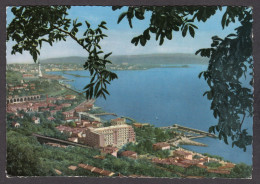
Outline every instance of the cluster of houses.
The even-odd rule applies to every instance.
[[[35,83],[31,82],[29,84],[29,82],[27,83],[23,81],[25,80],[21,80],[21,83],[19,84],[7,84],[7,89],[8,95],[13,95],[15,93],[17,94],[23,91],[30,91],[35,90],[36,86]],[[28,75],[30,74],[26,75],[24,73],[25,78],[30,78],[28,77],[33,78],[34,76],[32,74]]]
[[[65,65],[61,64],[53,64],[49,63],[51,64],[45,64],[41,65],[43,71],[47,72],[54,71],[71,71],[80,70],[81,68],[81,64],[69,64]],[[26,74],[31,74],[31,75],[39,73],[38,72],[39,68],[37,64],[8,64],[7,66],[7,70],[10,70],[20,72]]]
[[[78,167],[85,169],[93,173],[94,173],[105,176],[112,176],[116,174],[112,172],[107,170],[101,169],[97,167],[92,166],[87,164],[78,164]],[[72,170],[75,170],[77,167],[70,166],[71,171]]]
[[[81,103],[74,108],[68,111],[63,111],[67,108],[71,107],[73,102],[75,101],[76,97],[75,95],[67,95],[64,97],[55,97],[57,98],[52,97],[50,98],[47,94],[45,100],[42,96],[38,95],[33,95],[35,96],[30,96],[13,98],[8,104],[7,102],[7,110],[6,112],[10,114],[14,114],[13,119],[19,118],[24,119],[23,114],[19,113],[22,109],[25,113],[32,114],[38,113],[49,112],[50,116],[45,118],[50,121],[54,121],[55,119],[53,116],[57,114],[57,112],[61,112],[63,116],[63,121],[66,122],[71,122],[71,121],[75,122],[79,121],[79,113],[88,111],[92,109],[93,107],[94,100],[88,100]],[[40,123],[40,118],[34,115],[31,119],[33,123],[38,124]],[[93,124],[101,124],[99,123],[101,122],[97,123],[94,122]],[[17,127],[19,126],[15,126],[13,127]]]
[[[57,111],[61,111],[64,107],[70,107],[72,103],[68,103],[54,104],[58,101],[69,100],[73,100],[75,99],[60,97],[62,96],[55,98],[48,98],[48,96],[46,96],[46,99],[42,99],[44,98],[40,95],[34,95],[33,96],[17,97],[12,98],[14,99],[10,99],[14,101],[9,101],[9,103],[7,103],[7,113],[18,113],[16,112],[22,110],[25,112],[41,112],[48,111],[53,115],[54,113],[55,115]]]
[[[230,170],[235,166],[233,163],[229,163],[225,162],[224,165],[221,166],[215,169],[210,168],[203,163],[208,163],[212,161],[216,162],[214,161],[216,160],[211,158],[204,156],[206,157],[202,157],[195,159],[193,159],[194,153],[186,151],[185,151],[182,149],[178,149],[174,151],[173,152],[173,156],[166,158],[163,159],[159,158],[152,158],[152,162],[158,164],[174,165],[179,166],[185,168],[189,167],[194,165],[201,168],[207,169],[207,171],[211,173],[224,174],[230,174]]]
[[[126,124],[124,118],[118,118],[111,120],[111,126],[103,127],[103,125],[100,121],[100,119],[92,114],[84,113],[79,113],[79,116],[76,122],[76,127],[72,127],[64,125],[60,125],[56,127],[60,132],[68,135],[70,141],[85,144],[94,147],[99,148],[103,148],[109,146],[119,147],[129,142],[135,142],[135,133],[132,126]],[[71,115],[66,117],[72,119],[75,115]],[[108,150],[102,150],[105,152]],[[68,115],[67,113],[64,114]]]
[[[182,150],[176,150],[173,152],[173,156],[163,159],[158,158],[154,158],[153,157],[152,162],[157,163],[170,165],[174,165],[186,168],[192,165],[195,165],[202,168],[207,167],[203,165],[205,162],[209,162],[209,158],[208,157],[197,159],[193,159],[193,154]]]

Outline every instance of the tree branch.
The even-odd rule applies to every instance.
[[[54,26],[52,27],[62,32],[67,34],[68,35],[73,39],[86,50],[83,44],[81,44],[79,40],[72,34],[71,33],[56,26]]]
[[[246,114],[244,112],[243,118],[240,124],[240,133],[241,131],[242,125],[244,121],[245,117]]]

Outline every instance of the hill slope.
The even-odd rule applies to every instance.
[[[207,64],[209,59],[198,56],[197,56],[193,54],[149,54],[145,55],[129,55],[111,56],[110,59],[113,63],[114,64],[120,64],[124,63],[135,64]],[[45,63],[52,63],[67,64],[72,63],[77,64],[75,63],[81,64],[85,63],[86,59],[87,58],[83,57],[72,56],[70,57],[52,58],[43,60],[40,62]]]

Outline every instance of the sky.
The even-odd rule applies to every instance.
[[[139,44],[136,46],[130,42],[132,38],[141,34],[148,27],[150,18],[149,17],[149,13],[146,14],[146,18],[143,20],[134,19],[132,30],[129,26],[126,17],[117,25],[118,16],[128,7],[124,7],[122,10],[113,11],[110,6],[71,6],[68,17],[72,19],[78,19],[78,22],[84,23],[86,19],[91,25],[92,28],[96,28],[101,21],[106,21],[108,30],[103,31],[108,37],[101,41],[101,46],[104,52],[107,53],[111,52],[115,55],[131,55],[146,54],[169,53],[194,53],[201,48],[209,48],[212,41],[210,37],[217,35],[222,38],[233,32],[235,28],[239,26],[239,23],[231,23],[228,27],[223,30],[221,26],[221,19],[224,12],[225,8],[221,11],[219,11],[205,23],[201,22],[195,22],[195,25],[199,28],[195,34],[195,38],[192,38],[187,32],[187,36],[183,38],[180,32],[174,32],[172,41],[165,39],[164,43],[161,47],[152,35],[150,40],[144,47]],[[56,43],[52,46],[44,43],[39,53],[41,53],[39,59],[73,56],[80,56],[87,57],[88,53],[84,50],[72,39],[68,38],[66,42],[62,41]],[[32,57],[28,52],[24,52],[22,55],[18,53],[15,55],[11,55],[11,49],[15,42],[9,41],[6,46],[7,46],[6,55],[7,63],[34,63]],[[11,7],[7,7],[7,27],[14,17],[11,11]],[[77,36],[81,38],[84,29],[81,29]]]

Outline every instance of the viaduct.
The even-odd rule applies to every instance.
[[[41,95],[32,95],[30,96],[16,97],[7,99],[7,104],[10,104],[19,103],[33,101],[41,99]]]

